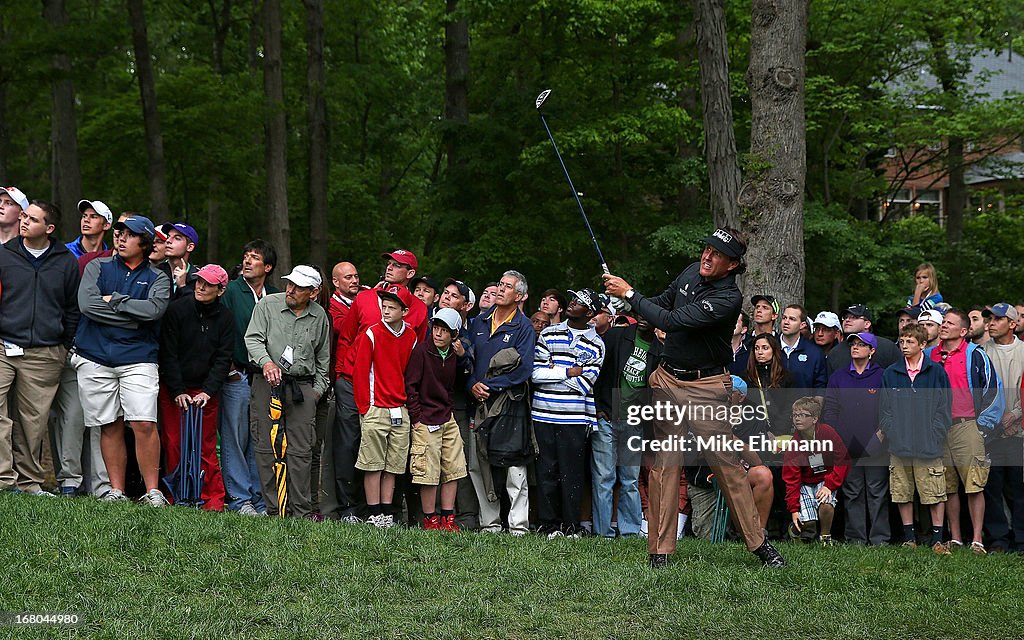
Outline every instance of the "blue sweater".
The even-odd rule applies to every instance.
[[[484,380],[492,358],[501,350],[512,347],[521,355],[521,365],[510,373],[487,379],[485,383],[492,393],[503,391],[512,386],[523,383],[530,379],[533,367],[536,334],[530,321],[521,311],[517,310],[513,318],[499,327],[491,335],[491,318],[497,307],[495,306],[474,318],[470,326],[470,337],[475,355],[474,368],[467,381],[466,388],[471,389],[476,383]]]
[[[886,369],[883,375],[883,388],[880,406],[880,429],[888,439],[890,453],[901,457],[931,459],[944,456],[946,436],[952,421],[949,379],[942,366],[932,361],[924,353],[920,371],[914,380],[910,380],[905,359],[901,359]]]
[[[116,256],[95,259],[85,267],[78,293],[78,301],[82,316],[78,326],[75,342],[78,353],[93,362],[110,367],[142,363],[158,363],[159,335],[159,321],[168,306],[170,295],[170,282],[165,274],[151,266],[145,258],[135,270],[130,269],[121,258]],[[102,299],[107,295],[111,296],[109,302]]]
[[[828,377],[825,353],[819,346],[801,336],[794,351],[787,355],[783,345],[781,353],[783,364],[793,377],[793,387],[799,389],[824,389],[827,385]]]

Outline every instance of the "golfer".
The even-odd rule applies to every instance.
[[[654,438],[659,441],[682,435],[688,430],[700,437],[733,436],[728,420],[713,419],[727,414],[732,384],[726,366],[732,359],[731,338],[743,301],[735,279],[744,269],[745,240],[738,231],[727,228],[717,230],[705,240],[706,245],[699,261],[688,266],[660,296],[649,298],[642,295],[621,278],[610,274],[604,276],[606,293],[626,299],[640,315],[667,334],[660,364],[648,380],[657,400],[669,400],[688,411],[681,424],[655,421]],[[652,568],[664,567],[676,547],[677,520],[681,451],[658,451],[649,478],[649,558]],[[765,538],[749,484],[736,452],[723,449],[704,451],[749,549],[769,567],[785,567],[785,560]]]

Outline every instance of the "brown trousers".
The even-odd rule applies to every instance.
[[[671,437],[684,436],[688,431],[699,437],[707,438],[718,436],[733,437],[729,421],[710,419],[725,413],[729,404],[732,388],[730,375],[724,374],[687,382],[680,381],[665,371],[662,367],[658,367],[649,379],[653,401],[669,401],[676,407],[685,407],[690,413],[681,423],[654,421],[654,440],[666,440]],[[648,494],[650,505],[648,546],[650,554],[673,554],[676,548],[677,523],[679,510],[679,489],[682,455],[679,451],[656,452],[649,478]],[[747,548],[752,551],[760,547],[764,540],[763,532],[746,475],[736,452],[717,449],[705,451],[705,456],[718,481],[735,523],[742,532]]]
[[[21,356],[8,356],[2,346],[0,356],[0,489],[17,487],[24,491],[38,491],[45,481],[46,471],[43,466],[43,447],[48,435],[48,414],[56,393],[67,353],[63,346],[26,348]],[[13,416],[7,395],[13,387],[17,400],[17,414]],[[20,434],[14,428],[14,418],[19,420],[21,427]]]

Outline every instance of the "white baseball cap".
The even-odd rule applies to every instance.
[[[8,194],[23,210],[27,209],[30,203],[25,194],[15,186],[3,187],[3,188]]]
[[[822,311],[814,318],[813,323],[815,325],[820,325],[830,327],[836,329],[841,329],[841,323],[837,314],[829,311]]]
[[[96,213],[102,216],[107,220],[108,224],[113,224],[113,217],[112,212],[108,206],[101,201],[97,200],[92,201],[83,199],[79,201],[78,206],[80,213],[84,213],[89,208],[94,209]]]
[[[941,313],[934,309],[930,309],[922,312],[917,318],[918,322],[927,321],[933,322],[938,325],[941,325],[943,321],[943,317]]]
[[[440,322],[456,333],[460,332],[462,325],[461,315],[453,309],[449,308],[443,308],[436,311],[433,315],[432,322]]]
[[[323,283],[317,270],[305,265],[296,265],[290,274],[283,276],[283,279],[287,280],[300,287],[304,287],[317,288]]]

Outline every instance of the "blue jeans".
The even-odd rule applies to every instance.
[[[221,466],[227,496],[225,505],[227,509],[237,510],[246,502],[250,502],[258,511],[264,511],[265,507],[261,492],[259,475],[256,467],[255,444],[252,440],[249,415],[250,389],[247,379],[244,375],[240,381],[226,381],[221,392],[218,425],[221,442]]]
[[[639,534],[642,514],[638,485],[640,466],[619,466],[615,463],[620,459],[620,450],[625,450],[629,437],[641,434],[639,426],[631,427],[622,420],[614,423],[599,418],[597,431],[592,434],[591,444],[592,452],[592,514],[594,535],[613,538],[615,534],[611,527],[613,492],[617,480],[619,485],[619,495],[617,509],[617,522],[620,535],[634,535]]]

